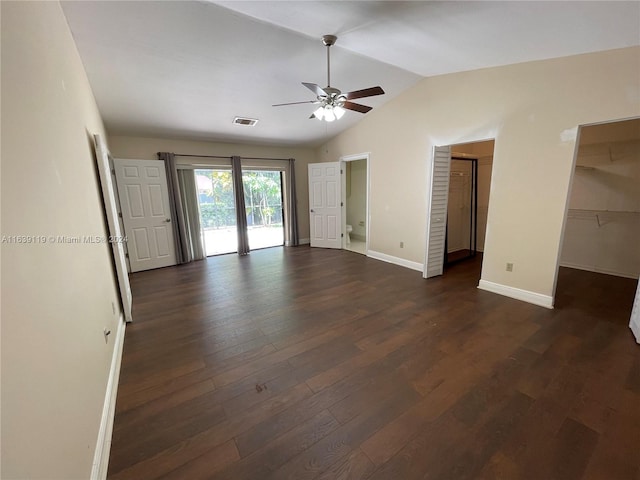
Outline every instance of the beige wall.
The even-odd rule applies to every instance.
[[[581,132],[580,141],[562,250],[561,265],[635,278],[640,275],[640,181],[640,120],[585,127]]]
[[[495,138],[491,195],[482,278],[487,281],[550,296],[553,292],[562,227],[574,154],[576,126],[583,124],[637,116],[640,112],[640,48],[630,48],[427,78],[403,94],[367,115],[361,122],[318,149],[319,159],[335,162],[340,156],[370,151],[370,249],[418,263],[424,262],[426,227],[428,173],[433,147]],[[504,271],[507,261],[514,264],[513,272]],[[399,241],[404,241],[405,249],[400,249]]]
[[[314,150],[309,148],[298,148],[266,146],[182,140],[163,138],[152,138],[117,136],[109,136],[109,144],[112,155],[116,158],[143,159],[157,159],[157,153],[162,151],[176,153],[202,155],[230,156],[235,155],[242,157],[295,158],[299,235],[300,239],[308,241],[309,237],[308,179],[307,174],[308,164],[316,161],[316,155]],[[208,159],[183,157],[178,160],[183,163],[188,162],[192,163],[205,164]]]
[[[89,477],[98,434],[113,349],[113,339],[106,345],[102,328],[117,331],[119,311],[109,244],[54,244],[48,241],[44,244],[2,244],[2,478],[54,478],[77,479]],[[82,65],[58,2],[3,2],[1,6],[2,64],[2,180],[2,236],[29,235],[58,236],[105,235],[105,223],[90,135],[105,132]],[[112,313],[112,302],[116,304],[117,312]]]

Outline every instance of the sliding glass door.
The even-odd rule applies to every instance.
[[[243,170],[243,183],[248,230],[249,245],[251,249],[257,249],[276,246],[283,246],[284,240],[282,181],[282,174],[278,171]]]
[[[236,208],[234,197],[232,173],[231,169],[197,169],[195,173],[198,195],[202,240],[206,256],[237,252],[237,231]],[[282,175],[281,171],[243,170],[243,182],[249,243],[250,249],[256,249],[284,245]]]
[[[230,169],[207,169],[195,171],[200,215],[202,241],[206,256],[237,252],[237,244],[236,213],[233,191],[232,173]]]

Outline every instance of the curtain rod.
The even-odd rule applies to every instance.
[[[227,159],[231,159],[231,156],[225,156],[205,155],[185,154],[176,153],[173,155],[178,156],[192,157],[207,158],[212,158]]]
[[[208,158],[231,159],[231,156],[224,156],[206,155],[184,154],[176,153],[173,155],[189,157]],[[289,158],[285,159],[286,158],[279,158],[257,157],[240,157],[241,159],[250,160],[269,160],[282,161],[286,161],[290,160]]]

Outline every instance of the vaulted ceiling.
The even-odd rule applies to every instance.
[[[331,85],[346,91],[381,85],[387,94],[359,101],[376,108],[419,82],[423,77],[516,63],[640,45],[640,2],[578,1],[529,2],[331,1],[234,1],[205,2],[187,1],[64,1],[62,5],[108,130],[113,134],[160,136],[283,145],[315,145],[358,122],[364,115],[349,110],[341,120],[330,123],[307,119],[315,107],[309,104],[273,108],[272,104],[316,99],[300,82],[326,84],[326,51],[320,40],[323,34],[337,34],[338,40],[331,52]],[[236,126],[231,121],[237,116],[260,119],[255,127]]]

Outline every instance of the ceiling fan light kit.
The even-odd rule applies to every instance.
[[[330,47],[335,44],[337,37],[334,35],[324,35],[322,38],[323,43],[327,48],[327,87],[322,88],[315,84],[302,82],[303,85],[316,94],[316,100],[278,104],[272,106],[279,106],[310,103],[320,105],[312,114],[309,118],[315,118],[322,121],[331,122],[341,118],[344,114],[346,110],[350,110],[365,114],[373,108],[371,107],[352,102],[349,100],[385,94],[384,90],[379,86],[369,88],[361,90],[344,93],[330,85]]]

